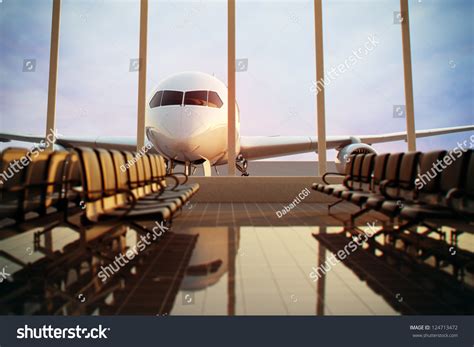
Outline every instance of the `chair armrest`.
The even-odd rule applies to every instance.
[[[348,183],[351,178],[351,176],[346,176],[343,181],[343,184],[346,188],[351,189],[353,188],[351,187],[350,187]]]
[[[380,191],[386,198],[394,200],[397,197],[394,197],[387,193],[386,188],[395,186],[397,182],[393,180],[390,180],[386,179],[388,180],[383,180],[380,184]]]
[[[171,178],[175,181],[175,185],[170,189],[174,190],[180,183],[178,178],[173,175],[169,174],[167,174],[167,175],[153,178],[152,182],[155,183],[159,184],[161,189],[163,190],[167,189],[166,188],[161,182],[167,178]]]
[[[186,184],[189,178],[189,176],[182,172],[175,172],[172,174],[170,174],[175,176],[177,175],[181,175],[185,177],[184,181],[181,183],[179,184]]]
[[[465,193],[464,191],[457,188],[451,188],[446,195],[446,202],[448,206],[448,207],[453,208],[452,203],[453,203],[453,199],[462,197]]]
[[[135,196],[130,189],[118,189],[115,191],[119,194],[125,194],[127,195],[127,199],[130,203],[128,207],[124,212],[123,214],[118,217],[118,219],[121,219],[125,217],[134,209],[137,202],[137,200]]]
[[[173,179],[174,181],[175,179],[175,184],[171,190],[175,190],[180,184],[180,181],[179,180],[175,175],[171,174],[166,174],[168,175],[164,176],[165,179],[168,178],[168,177]]]
[[[325,173],[322,177],[323,182],[327,185],[331,184],[330,183],[326,181],[326,176],[331,175],[341,176],[345,176],[347,175],[337,172],[329,172]]]
[[[85,202],[93,202],[101,199],[105,197],[111,197],[118,194],[126,194],[128,202],[131,202],[126,210],[117,218],[120,219],[124,218],[128,213],[133,210],[136,204],[137,200],[135,196],[131,190],[126,188],[119,189],[99,190],[94,191],[88,190],[90,191],[85,191],[82,189],[73,189],[82,193],[84,203]],[[93,200],[86,197],[89,194],[94,194],[96,193],[101,193],[101,198]]]

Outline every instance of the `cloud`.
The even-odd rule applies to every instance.
[[[61,19],[61,36],[57,104],[57,126],[64,135],[88,136],[101,135],[135,135],[138,73],[129,71],[130,59],[138,57],[139,7],[136,1],[84,1],[63,0]],[[249,71],[237,73],[237,97],[241,112],[242,135],[316,135],[315,95],[310,90],[315,79],[313,1],[244,1],[237,3],[237,57],[249,59]],[[326,68],[340,64],[371,35],[377,35],[381,44],[370,54],[328,86],[326,93],[327,135],[372,134],[405,130],[405,119],[393,118],[393,104],[404,104],[402,52],[400,26],[393,24],[393,12],[399,9],[399,0],[371,1],[325,1],[323,10],[325,61]],[[470,15],[474,8],[473,1],[450,1],[449,6],[440,0],[429,2],[411,2],[411,29],[416,121],[417,129],[473,124],[474,95],[473,78],[474,63],[472,57],[474,41]],[[51,1],[6,0],[1,5],[0,75],[1,131],[44,132],[48,79],[51,18]],[[225,1],[151,1],[149,6],[148,63],[147,85],[149,90],[163,78],[178,71],[197,70],[213,74],[227,83],[227,10]],[[418,141],[420,149],[451,148],[467,134],[456,134]],[[33,73],[21,72],[24,58],[36,58],[37,70]],[[379,151],[405,150],[406,146],[403,142],[376,146]],[[282,159],[313,160],[315,154],[305,154]]]

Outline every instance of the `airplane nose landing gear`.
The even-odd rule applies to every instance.
[[[243,154],[239,154],[236,159],[236,168],[242,173],[241,176],[249,176],[249,174],[247,171],[248,165],[248,161],[241,155]]]

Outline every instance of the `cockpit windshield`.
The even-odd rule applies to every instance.
[[[183,97],[183,92],[179,91],[172,91],[166,90],[162,92],[164,93],[163,94],[161,102],[161,106],[176,105],[182,105]]]
[[[209,91],[208,100],[208,105],[209,107],[220,108],[222,107],[223,103],[218,94],[217,93],[213,91]]]
[[[161,106],[178,105],[182,106],[183,105],[206,106],[214,108],[220,108],[224,105],[217,92],[212,91],[200,90],[183,92],[179,91],[162,90],[155,93],[149,104],[151,108],[159,107]]]
[[[184,104],[185,105],[194,105],[207,106],[208,102],[207,101],[207,91],[189,91],[185,93]]]

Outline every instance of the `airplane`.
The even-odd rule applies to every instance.
[[[203,72],[190,71],[175,74],[163,80],[152,90],[147,99],[145,122],[145,132],[148,140],[158,152],[168,160],[168,168],[171,172],[176,164],[183,164],[187,174],[192,174],[191,167],[202,164],[205,176],[211,176],[211,167],[228,164],[227,141],[227,86],[215,77]],[[317,152],[317,136],[240,136],[240,111],[236,102],[236,166],[243,176],[248,176],[248,160],[261,159],[310,152]],[[327,136],[326,143],[327,149],[334,149],[338,152],[336,163],[337,170],[342,173],[349,157],[353,153],[377,153],[372,144],[405,140],[407,136],[406,131],[377,135],[345,136]],[[56,140],[56,144],[63,147],[86,146],[136,151],[136,137],[60,137]],[[474,130],[474,125],[416,131],[416,137],[419,138]],[[0,141],[6,142],[14,140],[39,143],[44,137],[38,136],[0,133]]]

